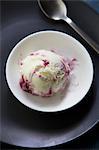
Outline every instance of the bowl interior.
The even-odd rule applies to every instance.
[[[93,67],[91,59],[88,53],[84,47],[75,39],[68,35],[67,34],[55,31],[41,31],[43,32],[39,32],[32,34],[25,38],[16,45],[11,52],[7,61],[6,68],[6,76],[8,84],[11,90],[14,95],[20,102],[29,107],[36,110],[47,112],[52,112],[59,111],[70,108],[76,104],[81,101],[88,91],[92,82],[93,76]],[[20,69],[19,65],[20,61],[26,57],[29,54],[34,51],[36,51],[40,49],[51,50],[55,50],[57,54],[58,53],[66,58],[71,58],[69,59],[75,58],[77,59],[77,63],[73,72],[70,78],[70,81],[68,85],[65,90],[61,93],[59,93],[51,97],[46,97],[34,96],[25,92],[21,89],[19,84],[20,74]]]

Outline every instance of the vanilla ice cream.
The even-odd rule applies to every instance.
[[[20,85],[23,90],[30,93],[35,95],[46,96],[51,96],[55,93],[56,93],[61,90],[65,88],[68,78],[69,80],[69,76],[71,69],[71,63],[67,63],[70,61],[67,61],[61,56],[51,51],[43,50],[39,50],[34,52],[29,55],[23,60],[22,61],[20,65],[20,70],[21,74]]]

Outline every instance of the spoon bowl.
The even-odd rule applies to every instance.
[[[44,14],[49,18],[56,20],[59,20],[65,17],[66,17],[67,13],[67,9],[65,5],[62,0],[53,0],[55,1],[47,0],[38,0],[39,5]]]

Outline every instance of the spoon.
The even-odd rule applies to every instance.
[[[67,15],[67,9],[65,3],[61,0],[38,0],[38,3],[43,13],[49,18],[55,20],[62,20],[66,21],[66,23],[76,31],[89,45],[99,54],[99,45],[93,41],[90,37],[79,28]]]

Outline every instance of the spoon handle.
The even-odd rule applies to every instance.
[[[99,55],[99,45],[93,41],[90,37],[79,28],[70,18],[67,17],[62,20],[66,21],[79,35],[93,48]]]

